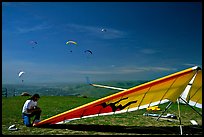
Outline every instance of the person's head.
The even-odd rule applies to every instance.
[[[39,94],[35,94],[30,98],[34,101],[38,101],[39,97],[40,98]]]

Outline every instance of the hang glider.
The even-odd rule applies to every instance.
[[[46,124],[62,124],[74,120],[84,118],[99,116],[116,114],[134,111],[165,103],[167,102],[171,102],[175,103],[181,96],[186,87],[191,81],[192,77],[195,80],[193,81],[186,97],[184,100],[188,102],[191,105],[197,107],[202,108],[202,69],[196,66],[170,75],[148,82],[128,89],[127,89],[106,97],[97,100],[75,108],[59,114],[51,117],[40,122],[33,126],[40,126]],[[102,85],[92,84],[94,86],[102,87]],[[106,88],[111,88],[108,86],[103,86]]]

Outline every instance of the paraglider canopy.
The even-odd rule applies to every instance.
[[[72,40],[68,41],[67,40],[66,44],[73,44],[77,45],[78,44],[74,41],[70,41]]]
[[[20,71],[18,74],[19,78],[25,73],[24,71]]]
[[[87,59],[89,59],[93,56],[93,52],[92,51],[87,49],[88,50],[84,50],[84,53]]]
[[[106,32],[107,30],[103,28],[104,29],[101,29],[102,32]]]
[[[30,43],[32,46],[33,49],[38,43],[37,42],[32,40],[31,42],[30,40]]]
[[[91,50],[86,50],[83,52],[93,54]]]

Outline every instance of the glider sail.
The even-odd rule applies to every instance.
[[[146,108],[171,101],[172,102],[176,102],[183,92],[195,74],[197,74],[190,90],[187,98],[188,102],[197,107],[197,106],[202,105],[202,73],[201,68],[196,66],[158,79],[128,89],[124,89],[124,90],[114,94],[97,100],[78,107],[59,114],[51,117],[47,119],[43,120],[35,125],[33,126],[38,126],[46,124],[60,124],[68,122],[73,120],[90,117],[115,114],[133,111]]]
[[[190,104],[188,105],[194,106],[200,108],[202,108],[202,71],[198,71],[195,78],[193,83],[192,83],[187,99],[188,97],[187,102]]]

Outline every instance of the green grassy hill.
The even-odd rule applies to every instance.
[[[22,107],[25,101],[29,97],[18,96],[13,97],[2,98],[2,134],[5,135],[142,135],[164,135],[162,134],[171,135],[175,135],[180,133],[178,121],[172,121],[172,122],[164,120],[155,121],[155,119],[150,117],[144,116],[143,115],[146,111],[146,109],[136,111],[132,112],[119,114],[115,115],[103,116],[96,117],[77,120],[72,121],[68,123],[59,125],[55,125],[42,128],[32,127],[29,128],[23,125],[21,114]],[[97,99],[89,97],[87,98],[71,96],[41,96],[41,97],[38,103],[42,110],[42,119],[45,119],[57,114],[87,103]],[[197,121],[202,126],[202,117],[196,113],[189,107],[185,105],[180,105],[181,110],[183,130],[183,134],[202,134],[202,131],[200,127],[192,127],[189,120],[193,119]],[[177,104],[175,104],[166,112],[178,115]],[[17,131],[9,131],[8,127],[14,123],[19,130]],[[166,107],[167,103],[163,105],[159,106],[162,110]],[[202,109],[196,109],[201,113]]]

